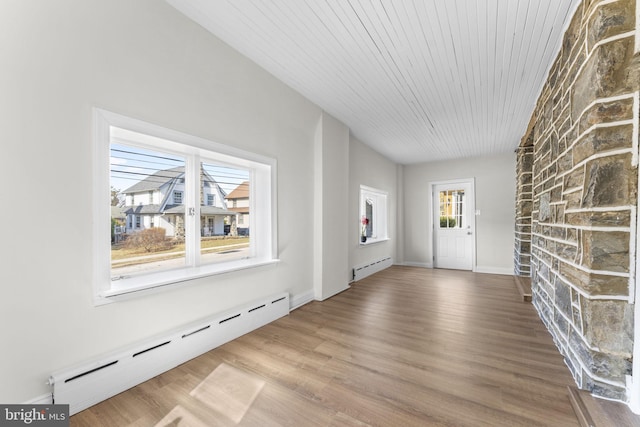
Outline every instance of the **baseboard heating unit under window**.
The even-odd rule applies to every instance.
[[[353,268],[353,281],[356,281],[383,270],[393,265],[393,261],[391,257],[386,257],[380,259],[357,266]]]
[[[73,368],[53,373],[48,382],[53,388],[53,399],[56,404],[70,404],[70,414],[74,414],[175,367],[219,346],[288,314],[289,310],[289,293],[282,293],[231,311],[182,327],[164,335],[155,337],[125,349],[107,355]]]

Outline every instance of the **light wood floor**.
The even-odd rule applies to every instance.
[[[577,420],[568,400],[567,386],[574,383],[550,337],[530,303],[523,302],[514,285],[514,277],[406,267],[393,267],[352,285],[350,289],[324,302],[313,302],[293,311],[290,315],[214,350],[130,390],[71,417],[72,426],[321,426],[578,426]]]

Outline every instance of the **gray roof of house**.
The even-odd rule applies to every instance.
[[[164,184],[171,180],[179,177],[184,174],[185,167],[182,166],[174,168],[158,171],[149,176],[143,180],[138,182],[130,187],[123,191],[123,193],[131,193],[147,191],[159,189]]]
[[[140,205],[128,208],[126,211],[127,214],[134,214],[138,215],[145,214],[156,214],[161,213],[160,205],[156,204],[152,204],[148,205]],[[184,209],[183,212],[184,214]]]
[[[236,215],[236,212],[213,206],[200,206],[200,211],[202,215]]]
[[[157,171],[143,180],[138,182],[125,190],[121,193],[132,193],[149,191],[158,189],[163,185],[171,180],[178,178],[184,175],[185,171],[184,165],[174,168]],[[217,185],[216,181],[210,174],[203,170],[203,172],[206,178],[205,182]],[[222,188],[218,186],[219,191],[222,193],[223,197],[226,197],[226,192]]]

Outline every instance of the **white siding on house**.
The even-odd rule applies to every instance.
[[[169,218],[167,216],[159,215],[156,224],[157,228],[158,227],[164,228],[166,231],[166,235],[169,236],[174,236],[175,234],[175,226],[173,223],[169,223],[167,219]]]
[[[223,193],[221,193],[218,186],[204,186],[203,195],[204,200],[202,202],[203,205],[219,207],[220,208],[226,209],[226,205]],[[209,195],[213,195],[213,204],[209,204]]]
[[[224,218],[219,216],[218,216],[214,218],[214,231],[213,229],[214,234],[219,235],[225,234],[224,233]]]

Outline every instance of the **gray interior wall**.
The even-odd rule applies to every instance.
[[[349,145],[349,157],[350,161],[349,174],[349,228],[348,237],[349,259],[349,269],[367,263],[390,257],[397,263],[403,262],[397,259],[397,248],[401,243],[402,237],[397,233],[398,213],[398,193],[397,170],[401,167],[370,148],[352,136]],[[360,185],[363,185],[387,192],[388,222],[388,234],[389,240],[382,242],[366,245],[360,245]]]
[[[470,178],[475,178],[475,204],[481,215],[476,215],[476,271],[509,274],[513,274],[513,244],[515,209],[515,154],[509,153],[487,157],[463,159],[410,165],[404,166],[404,260],[405,264],[432,267],[433,252],[431,246],[432,232],[431,225],[432,207],[430,184],[434,182]]]

